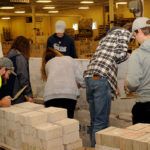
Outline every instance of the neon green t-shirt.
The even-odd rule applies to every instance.
[[[2,79],[0,75],[0,89],[2,85]]]

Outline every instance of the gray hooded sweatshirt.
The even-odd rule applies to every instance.
[[[45,69],[47,77],[47,80],[44,91],[44,101],[46,101],[57,98],[64,98],[77,100],[77,96],[79,96],[79,91],[77,85],[77,83],[81,83],[80,84],[83,88],[85,85],[83,75],[83,71],[80,65],[74,59],[69,56],[62,56],[60,57],[56,57],[50,60],[46,63]]]
[[[132,91],[136,91],[137,95],[138,93],[137,102],[150,102],[150,39],[149,39],[145,41],[144,42],[138,49],[137,49],[133,52],[129,59],[127,79],[127,88]]]

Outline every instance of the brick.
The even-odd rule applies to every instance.
[[[147,124],[139,123],[134,125],[133,125],[126,128],[126,129],[135,131],[139,131],[144,129],[148,127],[150,127],[150,124]]]
[[[127,121],[132,121],[132,113],[129,113],[123,112],[119,114],[119,119]]]
[[[29,135],[35,138],[38,136],[37,131],[34,127],[35,126],[26,125],[22,125],[21,130],[21,134],[28,135]]]
[[[30,102],[23,102],[25,103],[20,103],[13,106],[16,107],[27,109],[34,111],[44,108],[44,105],[32,103]]]
[[[124,128],[128,127],[132,125],[132,121],[127,120],[129,121],[125,120],[123,120],[118,118],[118,115],[112,114],[110,114],[109,117],[109,125],[112,126],[119,127],[120,128]]]
[[[72,150],[77,148],[81,148],[83,146],[82,143],[82,139],[78,139],[77,141],[67,144],[64,144],[64,150]]]
[[[0,118],[6,119],[6,112],[7,112],[12,108],[10,107],[1,107],[0,110]]]
[[[19,137],[20,133],[21,132],[13,130],[13,128],[11,129],[9,129],[5,132],[7,132],[7,136],[12,139],[14,140],[19,139],[20,135]]]
[[[19,114],[20,115],[24,113],[29,112],[29,110],[27,109],[19,108],[15,107],[11,107],[7,113],[6,111],[6,120],[16,122],[18,122],[19,118]]]
[[[66,119],[56,122],[56,124],[61,126],[62,127],[63,135],[74,132],[75,131],[79,131],[79,121],[78,121],[74,119],[72,119],[66,118]]]
[[[63,135],[63,144],[68,144],[76,141],[80,138],[79,135],[79,131],[75,131],[75,132],[70,133],[66,135]]]
[[[126,129],[116,128],[115,129],[108,131],[107,129],[107,132],[103,132],[103,129],[102,132],[99,132],[100,138],[100,142],[99,142],[100,144],[98,145],[102,145],[115,148],[119,148],[123,146],[123,148],[125,144],[123,145],[121,144],[126,142],[123,140],[127,140],[126,139],[131,137],[137,134],[135,133],[137,132],[131,131],[130,132]],[[98,144],[97,142],[96,140],[96,144]],[[123,141],[125,142],[122,142]]]
[[[39,124],[47,121],[45,120],[47,119],[45,114],[41,112],[33,111],[29,112],[23,114],[19,116],[20,118],[20,123],[23,125],[34,125]]]
[[[101,145],[102,143],[101,134],[106,133],[117,128],[113,127],[108,127],[108,128],[101,130],[97,132],[96,132],[95,136],[96,140],[96,144],[97,144]]]
[[[146,133],[142,136],[139,136],[135,139],[132,141],[133,145],[133,150],[148,150],[148,143],[150,143],[150,133]]]
[[[41,124],[39,125],[34,127],[37,132],[39,138],[44,140],[47,141],[52,139],[56,139],[57,138],[62,137],[62,127],[60,127],[60,126],[49,123],[43,123],[45,124]]]
[[[62,138],[57,138],[52,140],[46,141],[41,139],[38,141],[36,146],[41,150],[56,150],[54,149],[59,147],[60,149],[63,145],[62,142]]]
[[[118,148],[114,148],[106,146],[98,145],[96,143],[95,150],[121,150]]]
[[[25,143],[23,142],[21,146],[22,148],[22,150],[37,150],[37,147],[33,145],[28,144],[30,143]]]
[[[38,111],[45,113],[47,116],[47,121],[51,123],[53,123],[67,118],[67,110],[62,108],[50,107],[49,108],[45,108]]]

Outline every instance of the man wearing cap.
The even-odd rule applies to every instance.
[[[16,75],[14,71],[13,63],[12,62],[9,58],[5,57],[1,57],[0,60],[0,77],[2,82],[2,79],[5,83],[8,78],[9,80],[9,77],[11,73],[15,75]],[[3,94],[0,90],[0,97],[3,97],[0,101],[0,107],[9,107],[11,104],[11,99],[13,99],[9,96],[5,96],[5,95],[3,96]]]
[[[65,32],[66,25],[64,21],[59,20],[58,22],[57,20],[55,27],[56,33],[49,37],[47,43],[47,48],[50,47],[56,49],[64,55],[71,56],[73,58],[77,58],[75,44],[74,45],[74,40],[63,32]]]
[[[137,41],[140,45],[141,46],[134,51],[129,59],[128,73],[127,76],[127,88],[131,91],[136,91],[137,95],[136,104],[133,106],[132,111],[133,118],[132,119],[133,124],[140,123],[150,123],[150,19],[145,17],[140,17],[136,19],[135,19],[133,23],[132,30],[135,37]]]

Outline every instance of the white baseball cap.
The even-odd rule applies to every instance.
[[[150,26],[150,19],[146,17],[138,17],[138,18],[134,20],[132,27],[132,31],[133,33],[136,29],[137,30],[141,28],[148,27]]]
[[[62,21],[60,20],[56,22],[55,27],[56,33],[64,33],[65,31],[66,25],[64,21]]]

